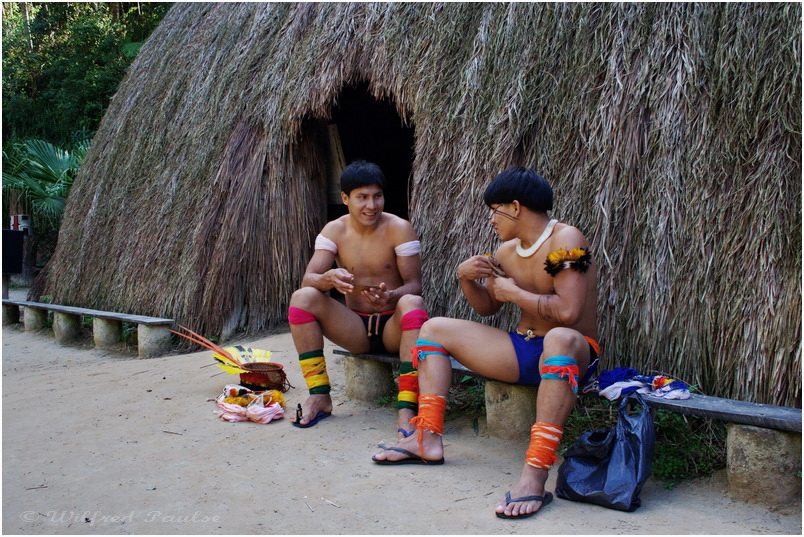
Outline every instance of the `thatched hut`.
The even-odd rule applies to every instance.
[[[801,406],[801,5],[793,4],[176,4],[146,43],[112,101],[71,194],[57,250],[34,290],[62,303],[172,317],[209,335],[262,330],[284,323],[289,296],[298,285],[318,230],[337,208],[328,202],[341,161],[362,157],[377,161],[390,176],[391,210],[409,217],[422,238],[426,300],[434,315],[471,316],[453,278],[454,267],[468,255],[489,250],[494,242],[480,194],[489,178],[512,163],[536,167],[555,184],[558,217],[575,224],[590,236],[599,266],[601,335],[610,366],[628,366],[671,373],[716,394],[756,401]],[[493,322],[509,326],[511,311]]]

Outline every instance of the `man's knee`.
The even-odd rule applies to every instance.
[[[543,345],[546,353],[549,352],[548,349],[556,349],[552,352],[560,352],[574,355],[588,345],[582,334],[574,329],[563,327],[557,327],[548,331],[544,338]]]
[[[424,310],[426,306],[422,297],[418,295],[406,294],[399,299],[397,303],[397,309],[403,314],[413,310],[417,310],[419,309]]]
[[[443,334],[448,328],[450,319],[446,317],[434,317],[426,321],[421,328],[420,333],[420,337],[426,339],[429,337],[436,337],[440,334]]]
[[[295,291],[291,296],[290,303],[289,305],[298,308],[309,309],[324,300],[326,297],[322,292],[312,287],[304,287]]]

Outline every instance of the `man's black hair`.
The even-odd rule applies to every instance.
[[[340,177],[341,191],[348,196],[353,189],[373,185],[377,185],[384,190],[385,186],[385,177],[379,166],[373,163],[362,160],[358,160],[351,163],[343,170]]]
[[[536,212],[546,212],[553,209],[553,194],[552,189],[548,182],[533,170],[522,167],[511,167],[497,175],[486,188],[483,198],[486,205],[511,203],[515,200],[519,201],[522,205]]]

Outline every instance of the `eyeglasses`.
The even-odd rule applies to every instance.
[[[500,210],[500,207],[502,207],[502,204],[495,207],[490,207],[493,216],[502,216],[514,221],[518,221],[518,217],[508,214]]]

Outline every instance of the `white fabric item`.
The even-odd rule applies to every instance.
[[[420,241],[415,240],[413,241],[405,242],[395,247],[395,252],[397,256],[411,256],[419,254],[421,250]]]
[[[315,240],[315,245],[314,249],[319,250],[324,250],[332,252],[333,254],[337,254],[338,250],[336,243],[320,234],[318,234]]]
[[[252,421],[257,423],[266,424],[276,419],[283,417],[284,410],[279,403],[275,402],[263,407],[263,396],[261,395],[246,407],[231,403],[224,402],[224,393],[217,398],[218,414],[220,419],[230,422],[235,422]]]
[[[689,390],[681,388],[672,388],[668,385],[660,388],[651,393],[651,395],[662,398],[667,399],[672,399],[685,400],[691,397]]]
[[[616,382],[599,392],[599,395],[613,401],[619,399],[623,389],[630,387],[639,387],[636,391],[642,394],[646,394],[652,391],[650,386],[644,382],[635,380]]]

